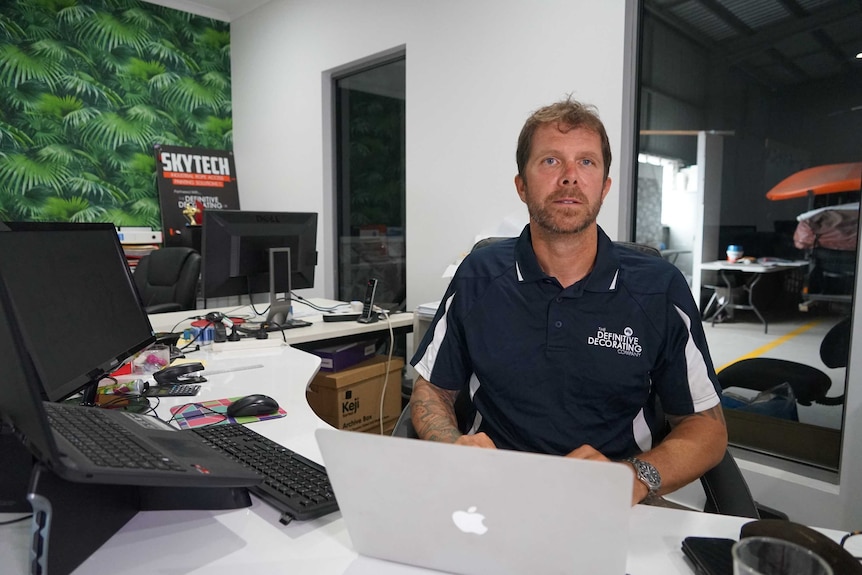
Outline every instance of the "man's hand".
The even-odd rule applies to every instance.
[[[584,444],[577,448],[566,455],[566,457],[589,460],[602,461],[611,461],[596,449],[589,445]]]
[[[613,462],[590,445],[582,445],[565,456],[567,457],[587,460]],[[631,504],[634,505],[642,501],[648,495],[649,491],[645,484],[635,478],[633,485],[633,491]],[[618,462],[625,466],[634,473],[633,466],[626,462]]]
[[[455,444],[460,445],[474,446],[484,448],[496,449],[496,446],[486,433],[482,432],[471,435],[461,435],[455,442]]]

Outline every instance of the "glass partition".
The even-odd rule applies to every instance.
[[[862,41],[862,11],[846,2],[798,2],[792,10],[768,0],[721,4],[693,1],[643,0],[639,46],[637,184],[632,211],[632,239],[655,245],[685,273],[703,313],[705,330],[722,387],[731,444],[837,473],[845,413],[844,398],[856,270],[859,197],[862,178],[858,141],[862,120],[862,67],[853,59]]]

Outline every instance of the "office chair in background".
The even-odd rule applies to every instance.
[[[147,313],[159,313],[195,309],[201,264],[201,255],[190,247],[166,247],[154,251],[140,259],[133,274],[134,280]]]
[[[844,401],[844,394],[832,397],[825,396],[832,384],[830,376],[819,369],[801,363],[780,359],[757,357],[738,361],[723,369],[717,374],[722,389],[734,387],[759,391],[765,391],[786,382],[789,383],[799,404],[809,406],[813,403],[824,405],[841,405]],[[820,345],[820,358],[828,368],[843,368],[847,366],[851,331],[851,319],[847,317],[835,324],[826,334]]]

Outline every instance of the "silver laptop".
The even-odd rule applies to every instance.
[[[633,473],[620,464],[500,450],[491,450],[320,428],[315,433],[338,503],[355,550],[360,554],[465,575],[542,573],[571,573],[597,575],[625,575],[628,528]]]

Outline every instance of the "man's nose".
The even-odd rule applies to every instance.
[[[561,177],[561,185],[577,185],[577,173],[574,164],[566,163],[564,167]]]

